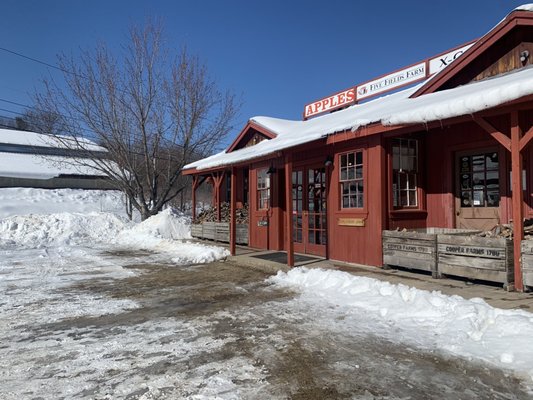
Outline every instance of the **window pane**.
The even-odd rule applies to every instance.
[[[484,206],[483,195],[483,191],[481,190],[477,190],[479,191],[473,191],[473,206],[477,207],[481,207]]]
[[[485,157],[482,155],[475,155],[477,156],[472,156],[472,167],[473,171],[482,171],[485,169],[485,165],[484,160],[485,162]]]
[[[464,207],[471,207],[473,206],[472,201],[472,195],[470,191],[463,191],[461,194],[461,206]]]
[[[363,161],[362,160],[362,152],[357,152],[356,155],[356,164],[361,165],[362,165]]]
[[[500,198],[500,196],[499,191],[488,191],[487,194],[487,206],[490,207],[495,207],[499,206]]]
[[[498,162],[498,153],[489,153],[491,154],[487,154],[485,158],[487,171],[488,170],[492,170],[496,169],[497,171],[499,163]]]
[[[363,177],[363,168],[362,166],[358,166],[357,168],[356,166],[356,172],[355,177],[358,179],[362,179]]]
[[[471,185],[470,176],[469,174],[463,174],[461,177],[461,189],[464,190],[471,189]]]
[[[417,204],[417,194],[416,190],[411,190],[407,193],[409,193],[409,206],[416,206]]]
[[[486,183],[487,189],[495,189],[499,188],[499,180],[498,171],[488,171],[486,175],[487,181],[486,179]]]
[[[480,189],[480,190],[484,189],[485,183],[485,176],[484,172],[477,172],[472,175],[473,184],[473,188],[476,189]]]
[[[364,207],[363,200],[363,195],[362,193],[357,195],[357,207],[362,208]]]
[[[340,180],[343,181],[347,180],[348,179],[347,170],[345,168],[341,168],[341,175]]]
[[[343,154],[345,155],[341,155],[340,158],[341,169],[342,169],[346,168],[347,164],[347,155]]]
[[[407,206],[407,191],[401,191],[400,194],[400,206]]]

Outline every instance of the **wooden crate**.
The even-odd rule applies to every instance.
[[[203,238],[205,239],[214,240],[215,238],[215,222],[205,222],[201,225],[203,225]]]
[[[215,225],[215,229],[214,240],[216,241],[229,243],[230,240],[229,223],[223,222],[216,222]]]
[[[203,238],[203,225],[201,224],[192,224],[191,227],[191,236],[195,238]]]
[[[443,233],[458,235],[477,233],[478,231],[460,229],[438,228],[432,227],[410,231],[382,231],[383,264],[390,265],[431,272],[434,278],[439,277],[437,266],[437,235]]]
[[[247,245],[248,243],[248,224],[237,224],[236,227],[236,243],[238,244],[242,244]]]
[[[523,284],[529,287],[533,287],[533,240],[523,240],[521,243],[521,254],[522,266]]]
[[[436,273],[436,234],[420,232],[382,231],[383,265],[391,265],[398,266],[431,272],[434,276]]]
[[[490,238],[474,236],[437,235],[437,267],[440,274],[459,276],[469,278],[502,283],[505,288],[514,283],[513,254],[513,244],[512,240],[501,238]]]

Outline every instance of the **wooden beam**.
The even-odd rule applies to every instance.
[[[522,151],[533,138],[533,126],[521,137],[520,142],[520,151]]]
[[[236,256],[236,187],[236,181],[237,181],[235,168],[232,168],[231,173],[231,184],[230,207],[230,253],[232,256]]]
[[[520,150],[520,145],[522,133],[519,123],[518,111],[511,112],[511,165],[512,187],[512,205],[513,227],[514,265],[514,273],[515,289],[519,291],[523,291],[523,283],[521,263],[521,242],[524,238],[523,219],[523,194],[522,179],[523,159]]]
[[[509,151],[511,151],[511,140],[508,136],[503,133],[499,131],[491,124],[485,119],[480,117],[475,117],[474,120],[478,125],[488,133],[504,147]]]
[[[214,180],[215,198],[215,202],[216,212],[217,222],[220,222],[221,218],[221,209],[220,205],[221,201],[220,196],[220,187],[224,176],[224,172],[222,171],[223,172],[219,172],[212,174],[213,182]]]
[[[294,254],[293,231],[293,224],[292,219],[293,215],[292,202],[293,202],[292,195],[292,161],[289,155],[286,155],[284,164],[285,174],[285,192],[286,214],[285,224],[286,226],[286,231],[285,246],[287,254],[287,265],[291,267],[294,266]]]
[[[197,175],[194,175],[192,181],[192,223],[194,223],[196,219],[196,190],[198,186],[198,180],[199,180]]]

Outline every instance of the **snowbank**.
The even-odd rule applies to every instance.
[[[116,240],[118,244],[128,247],[159,251],[162,251],[170,254],[173,262],[180,264],[186,264],[190,263],[195,264],[211,262],[228,256],[229,252],[221,247],[209,246],[185,241],[185,239],[191,239],[190,228],[190,218],[180,214],[170,209],[166,209],[158,214],[138,224],[124,230],[119,233]]]
[[[110,213],[99,212],[79,213],[60,213],[44,215],[34,214],[22,216],[13,216],[0,220],[0,243],[28,248],[42,248],[54,246],[71,246],[76,245],[90,247],[96,246],[129,249],[140,249],[167,253],[171,261],[178,264],[194,264],[211,262],[229,256],[228,251],[220,247],[210,246],[188,242],[187,239],[191,239],[189,218],[168,209],[138,224],[128,221],[125,217]]]
[[[128,222],[114,214],[91,212],[86,214],[78,213],[63,213],[44,215],[33,215],[8,217],[0,221],[0,242],[7,242],[7,244],[32,248],[39,248],[51,246],[85,245],[89,246],[94,243],[112,240],[127,226]]]
[[[390,338],[428,348],[435,348],[466,358],[477,359],[527,375],[533,380],[533,348],[530,341],[533,336],[533,314],[517,310],[503,310],[492,307],[481,299],[467,300],[458,296],[448,296],[438,292],[429,292],[401,285],[395,285],[370,278],[354,276],[344,272],[302,268],[297,268],[285,273],[280,272],[269,280],[275,284],[284,287],[296,287],[302,291],[303,299],[319,303],[325,302],[336,305],[347,315],[356,315],[380,321],[387,328],[382,332],[368,332],[374,334],[390,335]]]
[[[21,188],[0,188],[0,219],[17,215],[40,214],[49,214],[65,212],[79,213],[98,212],[111,212],[121,215],[126,216],[122,193],[120,191],[108,190],[55,189]]]

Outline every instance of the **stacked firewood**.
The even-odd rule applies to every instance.
[[[490,230],[479,233],[478,236],[486,237],[501,238],[506,238],[513,239],[513,224],[498,224]],[[533,219],[526,219],[524,222],[524,235],[526,239],[533,239]]]
[[[210,207],[202,210],[197,216],[194,222],[196,224],[200,224],[206,222],[217,222],[217,211],[216,207]],[[248,206],[249,205],[245,204],[241,207],[236,209],[236,220],[237,224],[248,224]],[[220,213],[220,222],[230,222],[230,205],[227,201],[221,204]]]
[[[481,232],[477,235],[481,237],[494,238],[507,238],[511,239],[513,236],[513,228],[511,224],[498,224],[491,229],[486,231]]]

